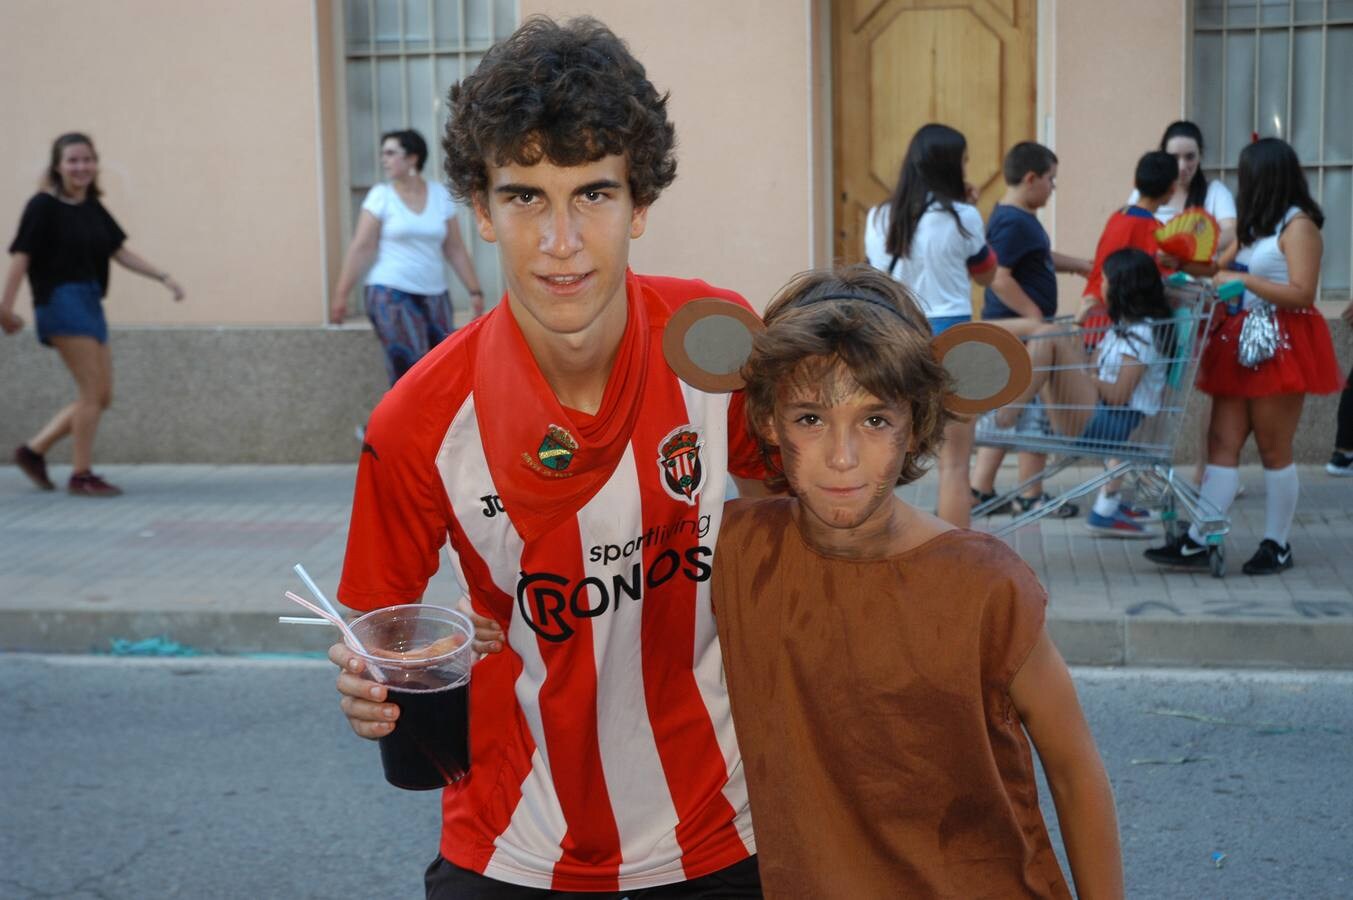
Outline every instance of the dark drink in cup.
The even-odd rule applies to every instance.
[[[410,685],[388,689],[387,700],[400,706],[400,714],[391,733],[379,739],[380,751],[386,780],[395,786],[410,790],[427,790],[441,788],[462,778],[469,770],[468,721],[469,684],[430,690],[409,690]]]
[[[391,733],[379,739],[380,753],[387,782],[410,791],[442,788],[463,778],[469,772],[469,695],[473,626],[468,617],[454,610],[422,604],[405,604],[372,611],[354,620],[349,626],[361,647],[351,647],[366,663],[365,677],[387,687],[387,700],[401,708]]]

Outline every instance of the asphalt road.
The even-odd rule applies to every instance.
[[[399,791],[383,783],[376,747],[352,737],[337,710],[330,666],[313,661],[184,658],[164,660],[4,655],[0,662],[0,898],[129,898],[419,898],[422,870],[437,850],[438,795]],[[1353,896],[1353,673],[1303,673],[1110,671],[1081,669],[1076,681],[1117,792],[1130,898],[1344,898]],[[1055,836],[1054,814],[1045,795],[1044,807]]]

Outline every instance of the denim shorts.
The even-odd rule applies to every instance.
[[[938,336],[948,329],[957,325],[969,323],[973,320],[971,315],[955,315],[953,316],[927,317],[933,336]]]
[[[108,341],[108,329],[102,306],[102,287],[97,281],[61,282],[50,293],[47,302],[34,307],[37,337],[42,344],[51,346],[50,338],[57,336],[90,336],[103,345]]]
[[[1079,438],[1079,442],[1098,444],[1124,444],[1143,419],[1143,412],[1123,406],[1110,406],[1100,402]]]
[[[1050,436],[1054,433],[1043,404],[1039,397],[1035,396],[1021,410],[1014,429],[1021,434],[1029,434]]]

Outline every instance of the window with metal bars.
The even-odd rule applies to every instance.
[[[1189,107],[1206,140],[1203,164],[1210,177],[1221,177],[1235,192],[1238,155],[1252,135],[1281,137],[1292,145],[1305,168],[1314,195],[1326,214],[1321,285],[1321,299],[1345,299],[1351,296],[1350,264],[1353,259],[1353,90],[1353,0],[1193,0]]]
[[[412,127],[424,136],[430,151],[422,176],[430,182],[443,181],[440,139],[447,118],[447,89],[475,69],[487,48],[511,34],[518,24],[517,0],[344,0],[340,40],[343,63],[341,86],[346,134],[345,171],[349,197],[345,207],[344,234],[350,236],[367,191],[382,178],[379,155],[381,133]],[[473,258],[489,307],[501,296],[502,288],[496,249],[479,238],[470,210],[462,208],[455,218]],[[460,323],[466,320],[458,313],[469,307],[463,284],[448,271],[448,283]],[[356,291],[349,308],[362,310],[360,291]]]

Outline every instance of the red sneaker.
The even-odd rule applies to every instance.
[[[68,484],[68,493],[76,496],[99,497],[113,497],[123,494],[121,489],[108,483],[99,476],[91,472],[72,474]]]
[[[32,450],[25,444],[21,444],[14,451],[13,458],[15,465],[40,489],[50,491],[55,489],[55,484],[49,479],[44,456]]]

